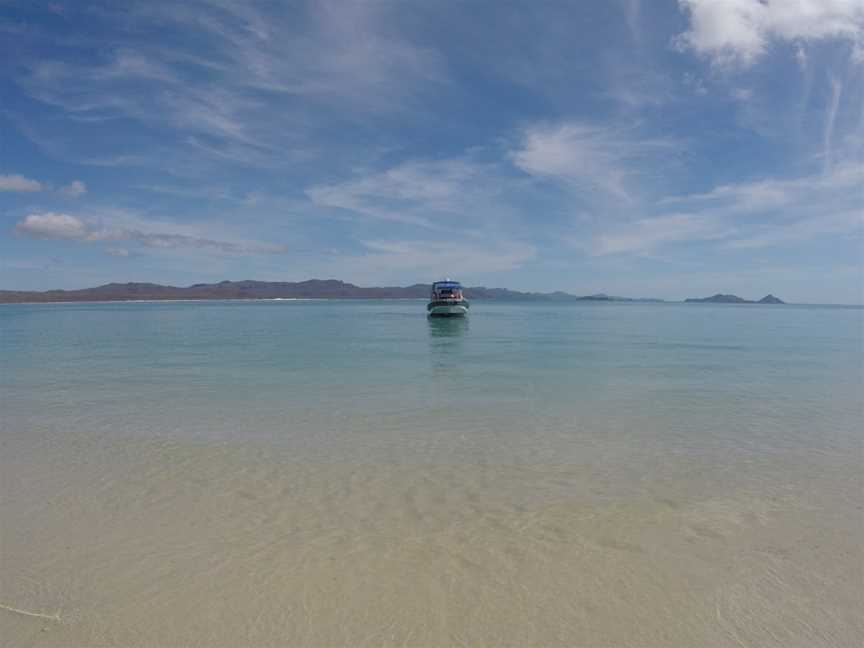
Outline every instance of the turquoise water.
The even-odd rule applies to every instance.
[[[423,301],[248,301],[0,305],[0,634],[19,646],[312,645],[859,646],[864,635],[864,523],[863,309],[845,307],[619,303],[474,303],[468,319],[426,319]]]
[[[450,451],[463,451],[461,433],[478,433],[490,443],[524,443],[570,452],[566,438],[544,438],[545,421],[557,419],[576,429],[597,426],[605,433],[672,445],[677,449],[769,452],[787,449],[850,449],[860,442],[855,424],[862,412],[862,310],[853,308],[656,304],[584,304],[478,303],[469,319],[427,320],[418,301],[346,302],[249,302],[10,305],[0,307],[2,393],[6,425],[100,429],[112,434],[161,435],[195,438],[261,438],[277,442],[315,444],[303,432],[326,433],[320,443],[353,444],[352,435],[363,436],[368,443],[409,426],[419,438],[399,438],[399,443],[446,442],[445,431],[453,432]]]

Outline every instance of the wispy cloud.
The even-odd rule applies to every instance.
[[[41,182],[16,174],[10,175],[0,175],[0,192],[37,192],[42,191],[45,187]]]
[[[87,188],[84,182],[76,180],[60,188],[60,192],[68,197],[77,198],[87,194]]]
[[[84,64],[71,57],[48,56],[26,66],[16,80],[32,98],[58,108],[82,125],[123,117],[157,130],[169,129],[183,134],[179,141],[203,155],[244,164],[274,163],[286,149],[295,148],[310,134],[328,123],[327,110],[339,111],[341,120],[363,121],[367,115],[399,112],[426,84],[440,82],[444,77],[442,63],[434,51],[419,47],[390,27],[392,7],[385,3],[340,3],[322,2],[284,7],[229,3],[218,0],[203,0],[185,4],[159,2],[140,4],[122,12],[103,9],[97,13],[110,40]],[[141,38],[154,31],[163,34],[184,34],[180,39]],[[69,44],[74,49],[78,42],[73,37]]]
[[[120,53],[101,66],[81,65],[55,61],[41,62],[32,69],[31,74],[18,80],[35,99],[63,109],[74,119],[96,122],[119,117],[130,118],[149,126],[165,126],[191,134],[198,134],[248,144],[258,143],[249,132],[259,103],[220,85],[185,84],[186,76],[165,66],[158,75],[154,72],[155,64],[142,62],[134,65],[128,64],[128,54]]]
[[[62,213],[47,212],[29,214],[15,225],[15,231],[19,234],[39,239],[74,241],[81,242],[111,242],[126,241],[136,243],[148,248],[172,249],[177,248],[189,248],[212,252],[231,254],[281,253],[288,251],[286,246],[254,242],[227,241],[175,232],[152,229],[145,230],[101,223],[89,223],[75,216]]]
[[[831,167],[834,161],[833,148],[836,121],[843,85],[839,79],[831,77],[831,93],[827,109],[826,114],[823,138],[823,166],[826,171]]]
[[[626,22],[632,38],[635,44],[639,45],[642,40],[642,35],[640,23],[641,15],[642,11],[641,0],[623,0],[623,6]]]
[[[519,226],[518,221],[530,222],[533,216],[508,200],[511,195],[524,196],[520,190],[531,191],[517,172],[505,162],[480,161],[474,157],[494,157],[492,150],[466,152],[462,157],[434,160],[412,160],[378,171],[358,175],[342,182],[314,186],[306,192],[315,207],[341,211],[368,231],[372,229],[382,232],[380,239],[361,234],[360,243],[362,254],[351,253],[340,258],[337,265],[349,276],[381,281],[383,277],[397,282],[400,275],[418,279],[450,273],[468,276],[480,273],[507,272],[521,267],[536,257],[537,251],[529,232]]]
[[[428,280],[429,277],[442,277],[451,275],[465,277],[488,273],[513,271],[520,268],[537,256],[537,249],[530,244],[507,241],[452,241],[444,245],[430,245],[429,240],[377,240],[363,242],[366,253],[340,257],[337,263],[339,271],[357,280],[380,281],[386,279],[397,282],[403,282],[408,278]]]
[[[469,195],[477,191],[477,181],[484,173],[479,167],[458,159],[438,161],[413,161],[398,165],[386,170],[339,183],[312,186],[306,193],[314,204],[325,207],[343,209],[376,219],[395,221],[433,228],[441,226],[434,219],[435,215],[465,215],[463,211]]]
[[[672,214],[672,215],[641,219],[609,232],[597,235],[592,242],[591,253],[598,255],[651,252],[673,243],[717,240],[727,238],[735,232],[734,228],[727,224],[708,217],[690,214]]]
[[[834,212],[816,217],[807,217],[787,223],[779,224],[757,224],[749,227],[746,235],[729,241],[729,247],[743,249],[766,248],[811,241],[815,238],[830,235],[851,236],[864,243],[864,209]]]
[[[827,174],[816,174],[784,179],[769,179],[721,185],[708,192],[669,197],[660,202],[664,204],[683,204],[691,206],[700,205],[736,215],[771,211],[782,216],[786,212],[783,208],[792,207],[796,210],[811,210],[818,214],[842,204],[846,208],[861,207],[864,199],[864,164],[853,163],[839,166]]]
[[[534,125],[524,130],[520,146],[511,153],[512,162],[521,170],[531,175],[570,183],[588,190],[599,190],[615,198],[628,202],[634,201],[633,186],[646,167],[646,161],[662,152],[668,152],[677,145],[673,139],[642,138],[631,129],[620,129],[574,122],[561,123]]]
[[[668,198],[658,202],[661,209],[671,206],[683,211],[643,218],[598,234],[592,242],[591,252],[595,254],[638,253],[653,251],[673,243],[707,241],[723,242],[728,248],[761,248],[793,244],[823,236],[851,235],[860,236],[864,206],[864,164],[840,166],[828,174],[818,174],[790,179],[772,179],[719,186],[709,192]]]
[[[448,229],[456,222],[470,236],[478,215],[493,214],[507,193],[523,194],[527,189],[513,172],[522,171],[532,177],[574,187],[566,208],[578,224],[579,236],[560,231],[561,239],[593,256],[652,253],[678,243],[723,244],[732,247],[783,245],[802,240],[792,231],[832,236],[855,227],[856,219],[830,218],[836,213],[850,213],[863,202],[860,187],[864,186],[864,164],[843,164],[828,172],[787,179],[769,179],[721,185],[708,192],[651,199],[638,189],[677,148],[675,140],[640,137],[634,129],[600,127],[570,122],[532,126],[522,131],[518,146],[503,154],[513,167],[473,162],[469,157],[406,163],[340,183],[314,186],[306,193],[316,206],[341,209],[364,219],[392,221],[408,226]],[[522,222],[530,223],[535,214],[516,205],[508,206]],[[510,222],[510,238],[498,229],[498,242],[522,245]],[[591,201],[584,196],[597,193],[586,219],[580,216]],[[423,256],[413,248],[411,253],[418,259]],[[476,232],[496,231],[482,226]]]

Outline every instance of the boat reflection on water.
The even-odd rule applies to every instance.
[[[464,336],[467,332],[469,328],[469,319],[462,317],[449,317],[445,318],[437,317],[428,317],[429,332],[434,344],[436,338],[456,338]],[[449,345],[442,343],[440,350],[445,351]]]
[[[429,332],[429,345],[431,366],[436,375],[446,376],[451,385],[454,378],[462,373],[464,360],[463,353],[463,345],[469,331],[469,318],[461,317],[427,317]]]

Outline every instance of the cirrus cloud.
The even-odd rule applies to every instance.
[[[833,236],[840,238],[861,237],[864,223],[864,183],[864,164],[850,164],[835,169],[827,174],[817,174],[787,179],[771,179],[718,186],[709,192],[665,198],[656,204],[661,208],[672,204],[680,211],[643,218],[611,228],[595,236],[590,252],[596,255],[650,252],[675,243],[692,242],[718,242],[730,249],[762,248],[798,244],[818,237]]]
[[[394,221],[435,228],[433,215],[442,213],[459,214],[464,211],[466,197],[476,190],[478,183],[485,179],[483,169],[464,160],[441,160],[437,161],[411,161],[376,173],[339,183],[312,186],[306,193],[312,202],[318,206],[341,209],[361,214],[374,219]]]
[[[609,196],[629,203],[634,199],[632,186],[639,173],[640,162],[660,152],[672,149],[677,143],[671,138],[652,139],[640,137],[626,129],[591,125],[578,122],[566,122],[550,124],[536,124],[524,130],[520,146],[511,153],[511,160],[520,169],[529,175],[561,181],[593,189],[599,189]]]
[[[735,229],[714,219],[692,214],[673,214],[665,216],[641,219],[620,229],[599,235],[595,238],[592,252],[596,255],[649,252],[672,243],[694,241],[707,241],[728,238]]]

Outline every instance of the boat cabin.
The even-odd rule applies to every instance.
[[[463,300],[461,283],[449,280],[436,282],[432,284],[431,297],[432,301],[451,300]]]

